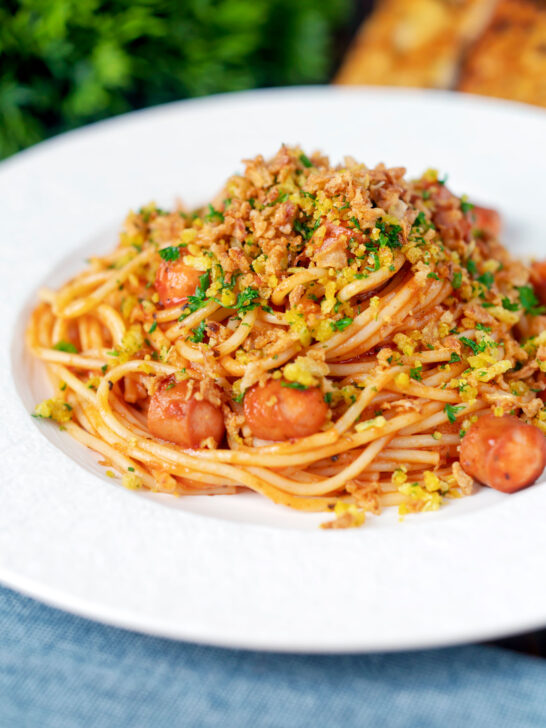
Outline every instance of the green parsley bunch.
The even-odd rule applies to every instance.
[[[187,97],[259,87],[327,81],[332,65],[332,36],[349,14],[350,0],[183,0],[24,0],[5,0],[0,5],[0,158],[5,157],[52,134],[129,110]]]

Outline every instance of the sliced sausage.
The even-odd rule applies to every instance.
[[[151,398],[147,416],[149,429],[152,435],[179,445],[184,448],[198,448],[205,439],[212,438],[217,445],[223,438],[225,428],[223,415],[220,407],[214,404],[207,399],[198,399],[196,394],[191,392],[187,381],[178,382],[170,376],[160,386]]]
[[[468,430],[462,441],[460,453],[460,462],[465,472],[484,484],[506,493],[511,493],[530,485],[539,477],[546,465],[546,438],[537,427],[521,422],[517,417],[507,415],[500,417],[485,415],[479,418]]]
[[[546,261],[536,261],[531,266],[531,283],[533,284],[535,292],[541,304],[546,306]]]
[[[478,229],[483,230],[492,236],[498,238],[501,232],[502,223],[500,215],[497,211],[493,209],[475,205],[471,211],[470,214],[473,220],[474,227]]]
[[[204,273],[184,264],[181,260],[168,262],[163,260],[159,267],[156,276],[154,285],[159,297],[161,304],[165,307],[185,302],[187,297],[194,294],[199,282],[199,278]]]
[[[264,386],[256,385],[247,392],[244,399],[244,412],[247,423],[255,437],[266,440],[274,440],[278,441],[304,437],[314,434],[319,430],[326,420],[328,409],[321,391],[318,387],[313,387],[303,390],[283,386],[280,380],[270,380]]]

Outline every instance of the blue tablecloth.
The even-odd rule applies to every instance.
[[[49,608],[9,590],[0,588],[0,727],[67,728],[106,726],[130,728],[189,726],[211,728],[344,726],[413,727],[513,728],[546,726],[546,661],[491,647],[471,646],[440,650],[380,655],[330,656],[281,655],[204,647],[144,636],[105,626]]]

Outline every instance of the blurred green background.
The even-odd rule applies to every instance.
[[[0,158],[6,157],[46,137],[83,124],[133,109],[188,97],[257,87],[327,82],[357,20],[358,11],[351,0],[157,0],[23,0],[0,0]]]

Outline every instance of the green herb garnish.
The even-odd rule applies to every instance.
[[[159,254],[162,259],[167,262],[170,262],[178,260],[180,256],[180,246],[170,246],[159,250]]]
[[[512,302],[508,297],[504,297],[501,302],[503,308],[509,311],[515,311],[519,310],[520,306],[518,302]]]
[[[477,267],[475,261],[471,259],[470,259],[468,260],[467,260],[465,265],[467,269],[467,270],[471,275],[475,275],[477,272]]]
[[[424,212],[420,211],[415,219],[413,224],[412,227],[423,226],[424,226],[426,222],[426,218]]]
[[[462,271],[458,271],[454,273],[452,280],[452,287],[457,290],[461,287],[462,283]]]
[[[74,353],[74,354],[78,353],[77,349],[73,343],[61,340],[54,345],[53,349],[64,352],[69,353]]]
[[[188,302],[185,308],[185,311],[179,319],[182,320],[195,311],[206,305],[207,301],[206,292],[210,284],[210,272],[207,271],[199,277],[199,281],[194,295],[188,297]]]
[[[459,339],[462,342],[467,346],[472,349],[472,350],[475,355],[485,350],[486,346],[484,342],[477,343],[470,339],[464,336],[459,337]]]
[[[465,406],[455,406],[448,403],[445,405],[444,410],[448,418],[449,422],[453,424],[456,420],[456,414],[465,409]]]
[[[224,222],[224,215],[218,210],[217,210],[209,203],[208,207],[210,211],[205,215],[205,219],[210,222],[215,221],[215,220],[219,222]]]
[[[534,316],[540,315],[546,312],[546,307],[539,305],[539,301],[536,296],[533,287],[528,285],[526,286],[517,287],[520,302],[526,314]]]
[[[373,258],[374,262],[373,268],[368,266],[366,266],[366,270],[371,270],[369,271],[377,272],[380,268],[381,267],[380,260],[378,253],[376,251],[372,251],[371,254]]]
[[[206,324],[204,320],[194,329],[192,329],[193,336],[188,339],[194,343],[200,343],[203,341],[206,330]]]
[[[410,368],[409,373],[410,378],[411,378],[417,381],[421,381],[422,379],[422,365],[412,368]]]
[[[256,308],[259,304],[259,293],[257,289],[250,287],[248,287],[238,294],[234,308],[238,311],[241,316]]]
[[[342,331],[344,330],[353,323],[353,319],[349,317],[345,317],[337,321],[331,322],[331,325],[335,331]]]
[[[380,230],[380,234],[378,240],[379,247],[388,247],[391,249],[401,248],[401,244],[399,240],[399,235],[402,231],[401,227],[397,225],[391,225],[388,231],[383,221],[376,221],[376,227]]]
[[[478,282],[479,282],[486,286],[487,289],[490,290],[494,282],[494,276],[489,270],[481,275],[477,278]]]

